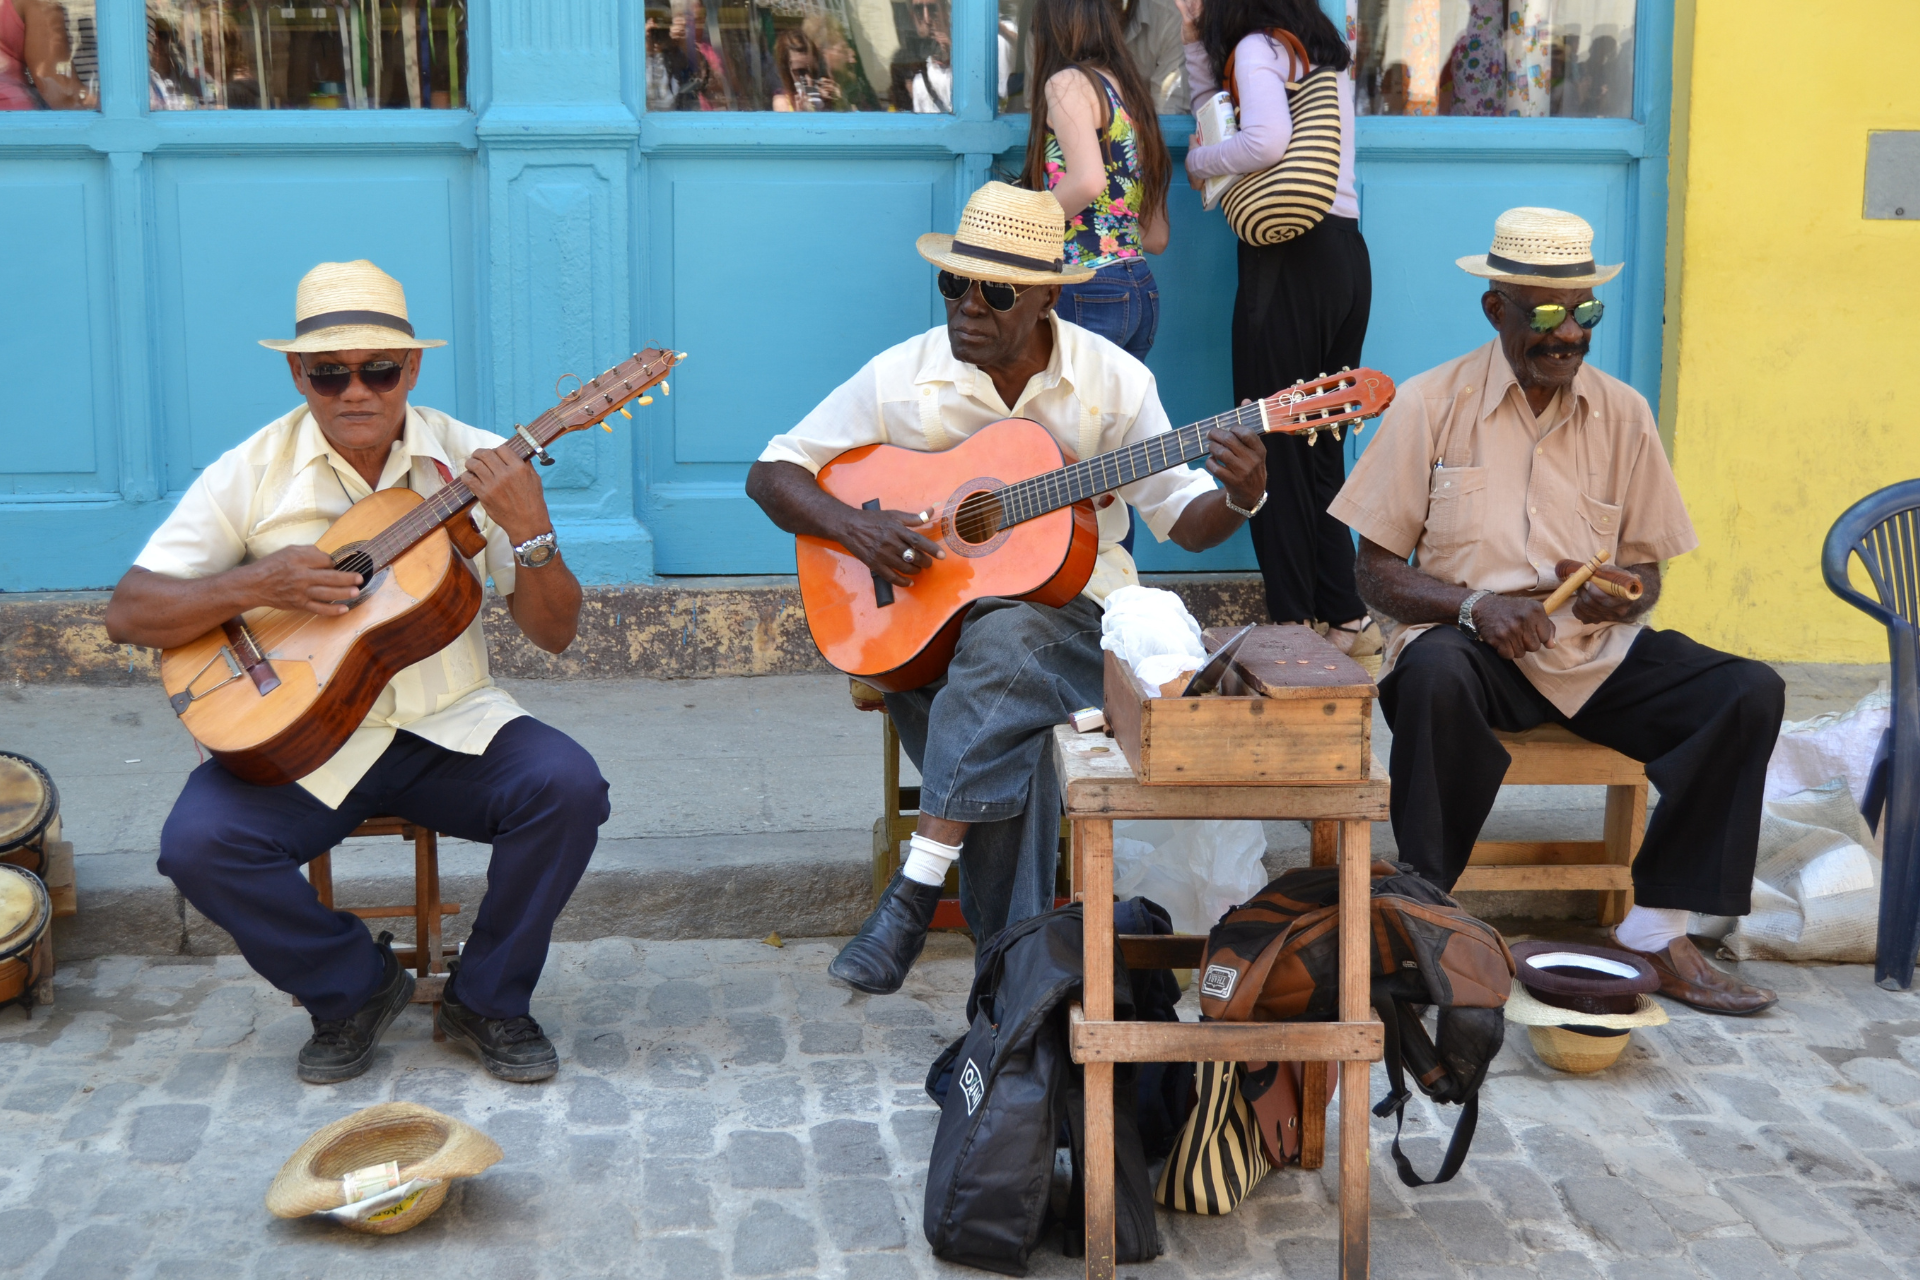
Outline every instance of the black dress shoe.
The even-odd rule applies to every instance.
[[[470,1046],[477,1052],[490,1075],[512,1082],[537,1082],[556,1075],[558,1063],[557,1051],[535,1020],[526,1014],[504,1019],[490,1019],[460,1004],[454,991],[459,966],[457,959],[450,967],[450,973],[434,1023],[450,1038]]]
[[[942,886],[920,884],[897,872],[879,903],[829,966],[829,975],[860,991],[880,996],[898,991],[922,949],[942,892]]]
[[[391,950],[391,932],[382,932],[376,943],[385,964],[382,985],[356,1013],[346,1019],[313,1019],[314,1034],[298,1053],[296,1071],[302,1081],[319,1084],[340,1082],[357,1076],[367,1069],[382,1033],[411,999],[415,986],[412,976],[398,964]]]

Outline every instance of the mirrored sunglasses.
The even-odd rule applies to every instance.
[[[1570,308],[1560,304],[1543,304],[1532,308],[1529,322],[1531,330],[1541,333],[1548,333],[1558,328],[1567,319]],[[1581,329],[1590,330],[1600,321],[1604,313],[1604,304],[1598,300],[1590,299],[1571,308],[1572,317]]]
[[[405,364],[386,359],[380,359],[353,366],[329,363],[305,367],[307,381],[314,391],[324,396],[332,397],[344,394],[356,374],[367,389],[378,394],[389,393],[398,386]]]
[[[1001,282],[978,281],[943,269],[938,274],[938,288],[943,297],[950,301],[961,301],[975,284],[979,286],[983,299],[993,310],[1003,313],[1010,311],[1016,304],[1024,288]]]

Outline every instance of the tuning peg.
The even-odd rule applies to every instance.
[[[670,395],[670,386],[664,379],[659,385],[661,390],[664,395]]]
[[[1343,373],[1351,371],[1351,366],[1342,366],[1340,371]]]
[[[1317,442],[1318,428],[1307,431],[1307,442],[1310,447],[1314,446]]]
[[[1330,429],[1333,439],[1337,442],[1341,440],[1341,425],[1335,425]]]
[[[653,398],[649,395],[642,395],[634,402],[644,407],[653,403]]]
[[[613,429],[604,421],[600,423],[602,430],[608,433],[612,433]]]
[[[675,354],[676,361],[683,361],[688,357],[689,353],[682,351]]]
[[[619,410],[622,416],[631,420],[633,416],[627,407],[623,405]]]

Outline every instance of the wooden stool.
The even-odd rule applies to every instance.
[[[416,970],[416,985],[410,1003],[430,1005],[437,1014],[446,981],[443,960],[456,956],[459,949],[442,944],[442,917],[459,913],[461,905],[441,902],[436,831],[393,817],[370,817],[350,834],[354,837],[396,836],[413,842],[415,851],[415,891],[413,904],[362,908],[340,908],[364,920],[413,918],[416,927],[414,947],[394,947],[394,954],[400,966]],[[322,905],[335,910],[330,852],[322,854],[307,864],[308,877]],[[436,1023],[432,1035],[437,1042],[446,1039]]]
[[[1618,924],[1632,904],[1631,864],[1640,847],[1646,825],[1648,785],[1643,765],[1618,752],[1584,740],[1560,725],[1545,725],[1520,733],[1495,733],[1513,758],[1502,785],[1606,785],[1604,838],[1597,841],[1479,841],[1474,845],[1469,864],[1454,887],[1466,891],[1596,890],[1599,894],[1599,920],[1602,925]]]

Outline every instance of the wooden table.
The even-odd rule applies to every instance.
[[[1086,1277],[1107,1280],[1114,1276],[1114,1198],[1113,1063],[1164,1061],[1340,1061],[1340,1277],[1361,1280],[1368,1275],[1369,1131],[1369,1063],[1383,1056],[1383,1030],[1369,1002],[1370,822],[1388,819],[1388,781],[1379,760],[1371,760],[1371,779],[1349,784],[1141,785],[1113,740],[1061,726],[1055,729],[1055,759],[1067,816],[1074,823],[1074,896],[1089,908],[1084,911],[1084,1005],[1072,1009],[1071,1052],[1084,1067],[1086,1122]],[[1338,861],[1340,873],[1340,1021],[1327,1023],[1120,1023],[1113,1019],[1112,822],[1130,819],[1214,819],[1309,820],[1316,866]],[[1120,938],[1122,953],[1130,967],[1200,967],[1207,938],[1196,935]],[[1323,1155],[1326,1102],[1322,1071],[1307,1071],[1303,1109],[1302,1164],[1316,1168]]]

